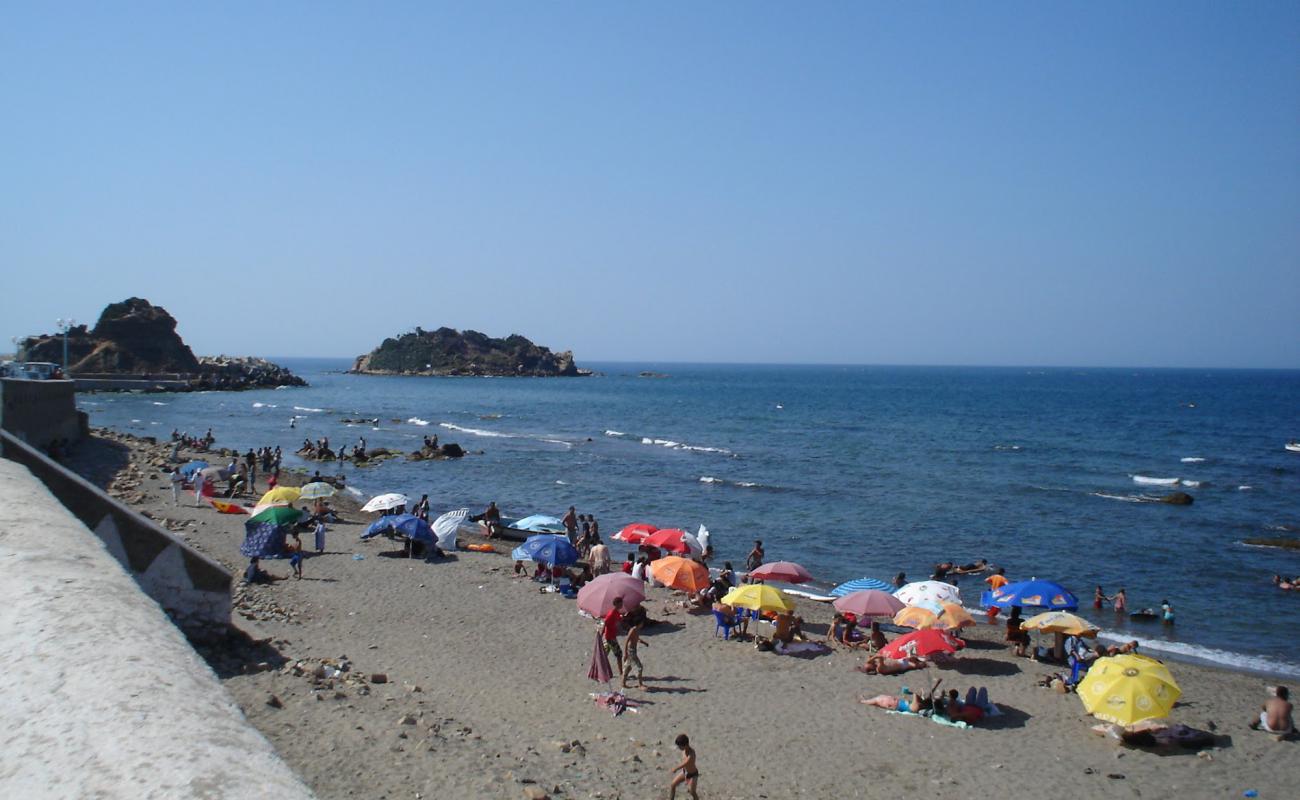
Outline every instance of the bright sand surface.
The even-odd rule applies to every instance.
[[[329,531],[327,553],[306,559],[303,579],[249,588],[239,601],[238,627],[270,645],[255,657],[271,666],[260,671],[237,663],[247,652],[212,657],[227,687],[247,715],[321,798],[524,797],[540,789],[554,797],[666,798],[677,733],[688,733],[698,754],[702,798],[901,797],[1238,797],[1252,788],[1262,798],[1295,797],[1300,778],[1299,745],[1247,729],[1271,681],[1241,673],[1169,662],[1183,693],[1169,720],[1200,728],[1214,726],[1223,746],[1203,753],[1162,754],[1127,748],[1093,733],[1078,697],[1035,686],[1037,677],[1059,669],[1008,655],[998,629],[981,626],[954,668],[929,670],[948,689],[985,685],[1005,716],[966,731],[861,705],[855,698],[925,686],[926,672],[883,678],[854,671],[862,656],[842,650],[810,658],[760,653],[750,643],[716,639],[713,617],[676,608],[674,592],[654,588],[646,605],[652,617],[671,622],[648,630],[641,651],[650,690],[629,690],[641,709],[615,718],[588,698],[601,688],[586,677],[596,623],[579,615],[574,602],[540,592],[537,583],[513,577],[508,555],[460,552],[436,564],[396,557],[398,546],[387,540],[358,541],[366,515],[353,511]],[[139,475],[113,488],[149,513],[238,574],[247,562],[238,553],[244,517],[221,515],[186,498],[174,508],[164,476],[150,467],[167,449],[130,443],[130,458]],[[386,673],[387,683],[344,683],[317,690],[310,675],[316,661],[347,656],[354,674]],[[73,466],[103,481],[124,465],[125,451],[86,445]],[[815,640],[823,637],[830,607],[806,600],[798,608]],[[274,576],[289,575],[287,561],[265,563]],[[305,675],[294,675],[293,663],[307,660]]]

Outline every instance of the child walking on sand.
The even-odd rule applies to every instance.
[[[302,579],[303,544],[299,535],[295,532],[293,535],[293,542],[289,546],[289,550],[290,556],[289,560],[295,579]]]
[[[683,754],[683,758],[680,764],[673,768],[674,776],[670,784],[670,800],[674,800],[677,788],[680,784],[685,783],[693,800],[698,800],[697,787],[699,774],[696,761],[696,753],[690,745],[689,738],[684,734],[679,734],[675,740],[675,744]]]

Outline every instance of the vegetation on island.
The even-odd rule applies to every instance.
[[[472,330],[461,332],[445,326],[429,332],[417,327],[414,331],[386,339],[373,351],[356,359],[351,372],[360,374],[405,375],[571,377],[589,375],[590,371],[577,368],[571,351],[556,353],[516,333],[500,340]]]

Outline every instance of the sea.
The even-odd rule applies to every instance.
[[[706,525],[719,559],[740,565],[757,538],[771,560],[796,561],[811,571],[822,589],[859,577],[925,579],[937,562],[988,559],[1013,579],[1055,579],[1079,596],[1082,614],[1100,625],[1105,639],[1138,639],[1144,652],[1275,676],[1300,676],[1300,592],[1282,592],[1271,584],[1272,575],[1300,576],[1300,551],[1246,545],[1245,538],[1296,538],[1300,531],[1300,457],[1283,446],[1300,435],[1300,372],[1169,369],[985,368],[595,363],[587,378],[447,378],[347,375],[350,359],[275,359],[310,381],[310,387],[227,393],[79,395],[93,425],[166,440],[173,429],[201,436],[210,426],[220,447],[282,446],[285,465],[338,474],[338,466],[303,462],[292,455],[306,438],[411,451],[427,436],[461,444],[471,455],[453,461],[392,461],[340,470],[357,493],[427,494],[435,512],[498,503],[506,517],[562,513],[571,505],[598,518],[605,539],[632,521],[694,531]],[[1124,587],[1132,610],[1173,603],[1177,624],[1140,623],[1092,607],[1093,588],[1100,585],[1108,595]],[[983,575],[960,580],[964,604],[978,608]],[[1176,491],[1194,496],[1189,507],[1142,501]]]

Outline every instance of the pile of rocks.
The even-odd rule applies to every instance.
[[[242,582],[233,590],[232,605],[235,612],[246,619],[256,621],[272,621],[290,624],[301,624],[299,611],[283,606],[272,594],[262,591],[262,587]]]
[[[306,386],[307,382],[283,367],[261,358],[251,357],[232,357],[220,355],[216,356],[204,356],[199,358],[199,377],[191,381],[191,388],[198,389],[234,390],[282,386]]]

